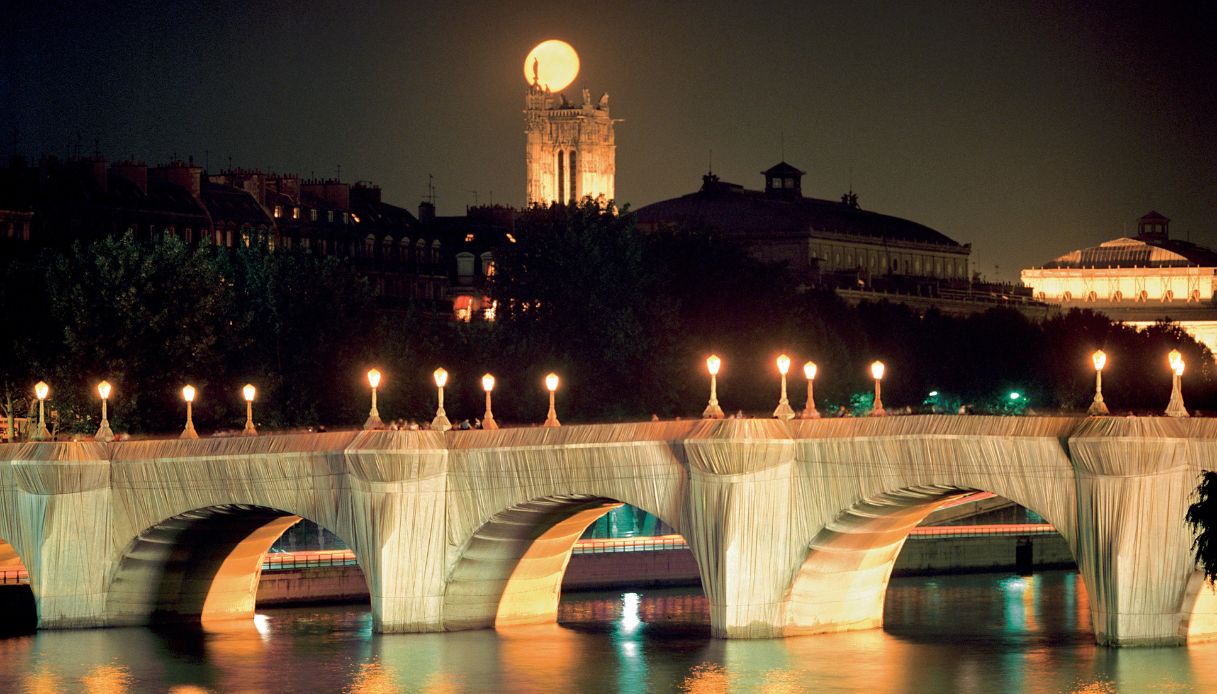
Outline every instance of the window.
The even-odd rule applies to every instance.
[[[389,235],[385,235],[382,240],[382,252],[381,257],[385,260],[390,260],[393,256],[393,238]]]
[[[471,253],[463,252],[456,255],[457,278],[459,285],[468,286],[473,284],[475,256]]]
[[[374,249],[375,239],[374,235],[370,234],[364,239],[364,255],[371,258],[374,254]]]
[[[492,252],[486,252],[481,255],[481,259],[484,276],[488,278],[495,276],[495,265]]]
[[[318,211],[315,209],[310,209],[310,221],[316,222],[318,219]]]
[[[334,222],[334,213],[332,210],[328,211],[327,212],[327,222],[332,223]]]
[[[398,255],[398,259],[403,262],[408,260],[410,245],[410,240],[408,237],[404,237],[399,241]]]
[[[292,219],[297,221],[300,217],[300,208],[297,206],[293,207],[292,214]]]
[[[273,208],[273,217],[277,219],[282,218],[282,207],[279,205],[275,205]]]
[[[433,242],[431,252],[431,262],[438,264],[439,260],[441,243],[437,240]]]
[[[475,239],[475,234],[473,233],[466,233],[464,241],[467,243],[472,243]]]

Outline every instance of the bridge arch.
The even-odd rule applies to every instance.
[[[487,518],[462,544],[445,583],[444,608],[444,628],[448,630],[514,626],[555,622],[564,578],[575,544],[589,526],[610,511],[624,505],[624,501],[611,497],[587,494],[568,494],[537,497],[510,506]],[[635,500],[629,504],[654,515],[673,528],[681,528],[678,520]]]
[[[264,556],[274,542],[304,517],[290,511],[267,506],[231,503],[205,506],[174,514],[145,528],[128,541],[115,558],[106,598],[107,624],[111,626],[179,622],[216,622],[224,620],[252,619]],[[358,549],[348,543],[362,567],[366,565]]]
[[[38,614],[37,605],[34,593],[34,577],[29,565],[24,560],[21,552],[3,537],[0,537],[0,635],[31,631],[37,626]]]
[[[786,595],[788,634],[817,633],[882,627],[887,589],[895,563],[912,531],[943,504],[989,489],[948,485],[924,485],[903,487],[871,494],[852,503],[816,532],[807,545],[806,552],[791,581]],[[1066,534],[1072,525],[1071,519],[1063,519],[1065,532],[1045,505],[992,492],[1043,517],[1065,539],[1074,562],[1079,561],[1076,540]]]

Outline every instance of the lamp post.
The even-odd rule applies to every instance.
[[[1095,416],[1108,415],[1109,411],[1104,401],[1102,394],[1102,381],[1101,377],[1102,371],[1106,364],[1107,356],[1102,350],[1096,350],[1092,355],[1092,361],[1096,375],[1095,396],[1088,410],[1088,415]]]
[[[776,360],[776,364],[781,377],[781,393],[779,403],[773,414],[775,418],[787,420],[795,418],[795,414],[789,403],[787,392],[787,385],[786,376],[789,370],[791,362],[790,358],[785,354],[780,354]]]
[[[814,400],[813,386],[814,380],[817,374],[817,366],[814,362],[808,361],[803,366],[803,370],[807,383],[807,401],[804,409],[801,414],[802,418],[819,418],[820,414],[816,408]]]
[[[44,406],[45,400],[49,394],[49,385],[43,381],[39,381],[34,387],[35,394],[39,402],[39,420],[36,428],[31,438],[34,440],[45,440],[49,438],[49,432],[45,425],[45,411]]]
[[[377,368],[372,368],[366,374],[371,390],[371,407],[369,415],[363,426],[364,430],[384,429],[384,424],[380,417],[377,406],[377,391],[382,375]]]
[[[1181,389],[1181,378],[1184,372],[1185,365],[1182,356],[1178,350],[1172,350],[1167,357],[1172,373],[1172,390],[1169,402],[1165,414],[1172,417],[1186,417],[1190,416],[1184,404]]]
[[[186,409],[187,415],[185,427],[179,438],[186,439],[197,439],[198,435],[195,429],[192,418],[192,404],[196,395],[196,389],[191,385],[187,385],[182,388],[182,396],[186,403]]]
[[[550,373],[545,378],[545,386],[549,393],[549,409],[546,421],[544,422],[543,426],[548,427],[559,427],[560,423],[556,415],[555,402],[555,393],[559,384],[559,377],[554,373]]]
[[[721,367],[721,359],[716,355],[711,355],[706,360],[707,369],[710,375],[710,395],[708,404],[703,413],[703,418],[714,419],[722,419],[724,415],[717,398],[716,383],[716,377]]]
[[[256,395],[256,388],[251,384],[246,384],[242,390],[243,396],[247,405],[247,419],[242,434],[248,436],[257,436],[257,431],[252,420],[252,404]]]
[[[109,425],[107,413],[107,402],[112,390],[111,384],[104,380],[97,384],[97,391],[101,400],[101,423],[95,435],[95,440],[105,442],[109,442],[114,440],[114,435]]]
[[[435,383],[438,389],[438,404],[437,413],[432,422],[432,428],[441,431],[446,431],[451,429],[451,424],[446,415],[444,408],[444,390],[448,377],[448,372],[441,367],[436,369],[433,373]]]
[[[485,392],[485,411],[482,422],[482,428],[486,430],[496,430],[499,428],[492,414],[492,402],[491,394],[495,385],[495,378],[491,373],[485,373],[482,378],[482,386]]]
[[[870,366],[871,375],[874,380],[875,386],[874,404],[871,412],[871,416],[884,416],[886,415],[881,398],[881,381],[885,372],[885,365],[882,361],[876,360]]]

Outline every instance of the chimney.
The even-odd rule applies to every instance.
[[[149,172],[149,176],[156,180],[165,182],[188,191],[197,200],[201,194],[201,180],[202,168],[195,166],[192,161],[189,165],[177,159],[169,164],[152,168]]]
[[[110,172],[115,175],[134,184],[139,189],[142,194],[147,195],[147,187],[148,171],[145,163],[131,160],[121,162],[117,162],[111,165]]]
[[[424,201],[419,204],[419,210],[418,217],[419,221],[425,223],[433,221],[435,217],[435,206],[432,202]]]

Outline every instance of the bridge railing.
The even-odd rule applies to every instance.
[[[28,571],[24,569],[4,569],[0,571],[0,585],[9,585],[28,584],[30,580]]]
[[[329,567],[339,567],[357,565],[357,560],[351,550],[336,550],[332,551],[302,552],[269,553],[264,556],[262,567],[263,571],[269,571]]]
[[[931,540],[946,537],[1046,535],[1056,534],[1057,530],[1050,524],[1039,524],[1024,523],[1016,524],[958,525],[916,527],[910,533],[909,540]]]
[[[577,541],[573,549],[573,554],[597,554],[654,551],[688,550],[689,546],[683,537],[679,535],[604,539],[585,539]]]

